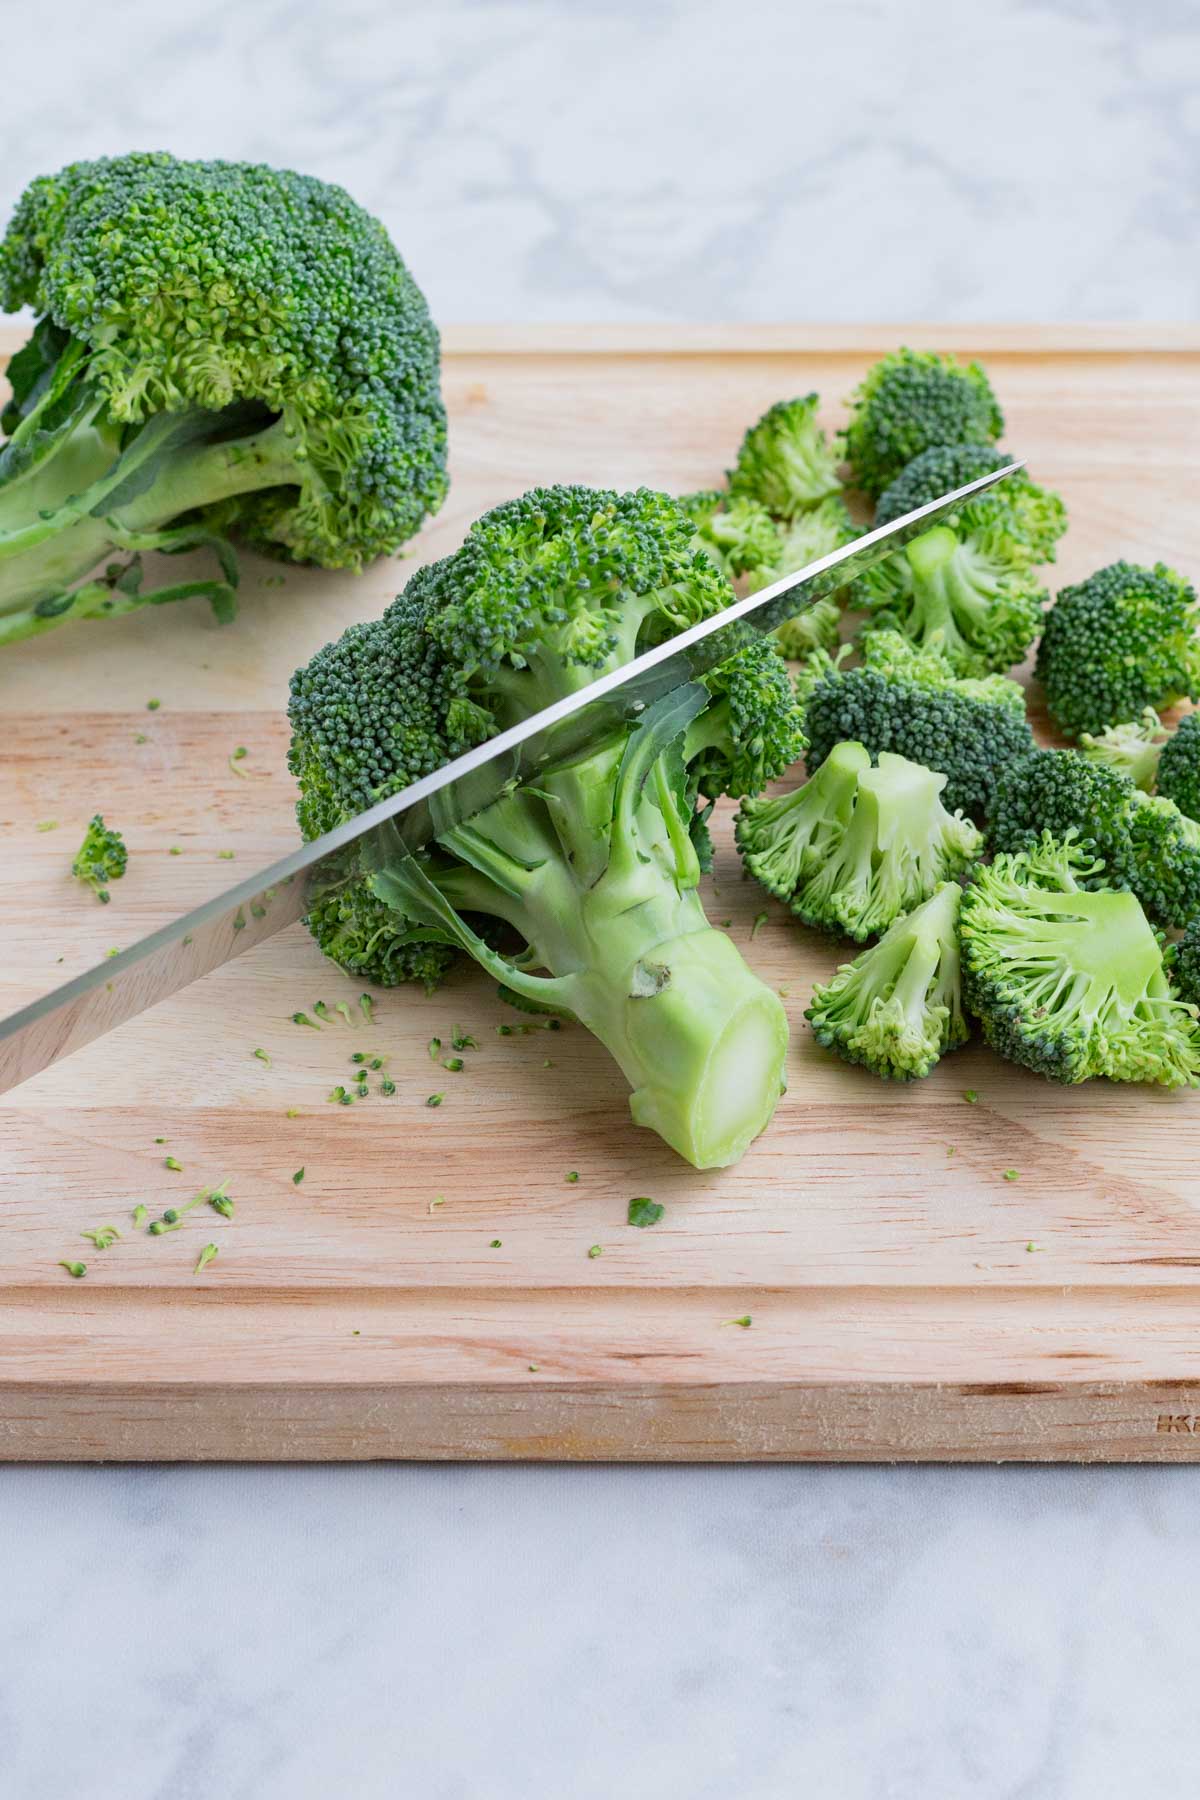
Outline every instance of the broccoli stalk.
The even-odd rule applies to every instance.
[[[1095,735],[1085,732],[1080,735],[1080,747],[1089,760],[1104,764],[1127,776],[1138,788],[1148,793],[1154,790],[1164,743],[1169,734],[1154,709],[1146,707],[1139,720],[1116,724]]]
[[[757,639],[699,681],[672,691],[579,756],[539,768],[536,779],[440,834],[427,851],[360,870],[309,915],[316,940],[341,964],[384,984],[408,978],[435,985],[455,951],[464,951],[525,1004],[577,1018],[608,1047],[633,1087],[632,1114],[699,1168],[733,1162],[768,1122],[781,1091],[788,1033],[780,999],[748,971],[728,937],[708,926],[697,890],[706,850],[703,801],[757,790],[801,753],[803,740],[785,665],[771,641]],[[692,522],[667,496],[558,488],[536,491],[477,520],[458,553],[417,573],[382,621],[353,628],[293,678],[291,766],[301,781],[301,826],[311,836],[483,738],[627,661],[638,648],[728,604],[729,584],[696,546]]]
[[[0,249],[0,305],[11,311],[28,304],[39,316],[32,336],[8,366],[12,397],[0,421],[9,438],[0,454],[0,646],[80,618],[110,617],[195,594],[208,594],[220,619],[233,615],[237,575],[230,530],[276,557],[348,568],[397,548],[445,496],[445,421],[438,390],[438,342],[421,296],[382,228],[339,190],[308,178],[249,164],[179,162],[166,155],[134,155],[74,165],[27,188]],[[215,553],[219,571],[210,577],[146,588],[142,556],[206,548]]]
[[[819,1042],[849,1062],[863,1064],[884,1079],[909,1079],[926,1077],[942,1055],[964,1043],[969,1033],[962,1009],[957,929],[961,890],[956,882],[940,884],[927,901],[895,921],[879,942],[839,969],[831,982],[816,986],[806,1015]]]

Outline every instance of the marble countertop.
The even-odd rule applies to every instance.
[[[1190,1727],[1200,1675],[1200,1629],[1184,1575],[1195,1554],[1196,1476],[1181,1469],[18,1468],[0,1472],[0,1791],[16,1800],[393,1800],[612,1800],[787,1800],[809,1793],[833,1800],[1188,1800],[1198,1789]],[[0,210],[6,213],[28,176],[71,159],[140,146],[287,162],[343,183],[386,220],[441,319],[1195,319],[1200,303],[1200,18],[1193,0],[998,0],[974,9],[942,0],[680,4],[673,0],[423,0],[396,8],[380,0],[219,0],[199,13],[125,0],[108,10],[63,0],[52,11],[9,9],[0,151]]]

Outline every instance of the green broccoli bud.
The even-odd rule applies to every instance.
[[[1188,926],[1175,949],[1175,959],[1172,972],[1182,998],[1192,1005],[1200,1007],[1200,914]]]
[[[1147,706],[1139,720],[1111,726],[1096,735],[1085,732],[1080,735],[1080,748],[1089,759],[1110,766],[1126,776],[1145,792],[1153,791],[1157,777],[1163,746],[1169,734],[1154,709]]]
[[[877,361],[851,398],[852,416],[844,436],[844,451],[857,486],[872,496],[879,496],[919,454],[934,447],[994,444],[1003,431],[1003,416],[984,370],[977,362],[962,368],[953,356],[904,348]]]
[[[1071,838],[1061,842],[1046,833],[1029,852],[999,854],[990,865],[977,867],[962,900],[960,925],[964,986],[968,1010],[980,1020],[987,1042],[1003,1056],[1058,1082],[1076,1083],[1099,1076],[1114,1080],[1156,1082],[1169,1087],[1200,1084],[1200,1029],[1197,1011],[1172,993],[1160,941],[1133,892],[1094,884],[1101,868],[1093,854]]]
[[[984,444],[965,443],[931,446],[913,459],[879,496],[874,523],[880,527],[1014,461],[1012,457]],[[1025,545],[1033,562],[1055,561],[1056,545],[1068,525],[1065,506],[1058,495],[1038,485],[1021,469],[970,504],[985,505],[993,515],[1002,516],[1006,530]],[[953,514],[945,521],[954,526]]]
[[[1139,717],[1148,706],[1161,712],[1182,698],[1200,699],[1200,639],[1196,634],[1200,612],[1194,587],[1162,562],[1150,569],[1120,561],[1098,571],[1084,581],[1062,590],[1046,617],[1036,665],[1051,716],[1065,736],[1075,739],[1085,732],[1095,736],[1109,727]]]
[[[786,520],[840,492],[837,450],[817,423],[818,395],[811,393],[804,397],[777,402],[745,433],[735,466],[728,475],[731,494],[759,502],[773,518]]]
[[[724,574],[737,578],[759,569],[772,567],[778,557],[780,545],[779,533],[769,513],[755,500],[743,496],[727,495],[714,491],[684,496],[680,503],[696,526],[701,544]]]
[[[1200,820],[1200,712],[1186,714],[1162,748],[1158,766],[1157,784],[1159,794],[1170,800],[1192,821]]]
[[[127,864],[127,849],[119,833],[107,827],[101,815],[95,814],[88,825],[83,842],[72,863],[72,875],[91,888],[100,902],[107,904],[110,899],[107,884],[124,876]]]

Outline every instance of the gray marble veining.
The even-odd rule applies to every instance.
[[[1195,1560],[1196,1477],[1185,1470],[371,1469],[12,1469],[0,1472],[0,1794],[11,1800],[633,1800],[959,1800],[1193,1800],[1200,1633],[1188,1574]],[[222,1],[190,12],[149,0],[5,8],[0,212],[38,170],[134,146],[285,162],[341,182],[387,221],[441,319],[1174,319],[1200,308],[1200,10],[1194,0],[841,0],[840,4],[568,0]]]

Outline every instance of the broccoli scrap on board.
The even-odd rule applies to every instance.
[[[128,855],[123,839],[117,831],[106,826],[101,814],[95,814],[89,823],[82,843],[72,863],[72,874],[93,891],[100,902],[106,904],[111,900],[108,884],[121,878],[126,871]]]

